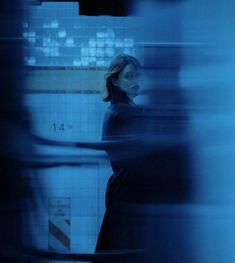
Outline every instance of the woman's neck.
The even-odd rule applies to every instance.
[[[135,96],[127,94],[127,96],[130,100],[133,104],[134,102],[134,100]]]

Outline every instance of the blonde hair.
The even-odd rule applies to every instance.
[[[113,85],[113,79],[117,79],[120,73],[128,64],[132,64],[136,69],[136,71],[140,70],[141,67],[139,62],[135,57],[125,54],[120,54],[113,59],[105,75],[105,85],[103,99],[106,102],[110,101],[118,97],[119,94],[123,93],[118,87]]]

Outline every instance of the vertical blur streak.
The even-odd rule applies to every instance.
[[[139,6],[136,7],[136,12],[142,15],[142,22],[145,26],[143,28],[141,38],[145,40],[142,44],[143,51],[145,87],[144,88],[145,102],[149,107],[154,109],[153,129],[154,133],[171,137],[172,136],[187,137],[189,130],[189,113],[186,106],[185,91],[181,88],[180,78],[181,68],[183,63],[182,58],[183,44],[183,33],[182,22],[183,12],[182,5],[188,1],[173,0],[166,1],[156,0],[147,0],[145,1],[139,1]],[[149,174],[155,170],[156,192],[158,192],[158,200],[153,204],[146,205],[142,210],[146,219],[144,235],[145,242],[147,245],[147,258],[146,262],[172,262],[176,263],[185,262],[193,262],[192,243],[192,234],[190,220],[187,214],[189,208],[193,202],[193,189],[194,185],[191,173],[191,146],[186,139],[185,142],[159,151],[152,157],[157,165],[145,172]]]
[[[168,120],[163,115],[169,114],[169,128],[173,124],[171,116],[177,116],[187,110],[186,120],[182,119],[183,123],[190,124],[189,130],[193,139],[192,159],[193,163],[183,162],[186,178],[189,174],[191,179],[191,198],[185,199],[185,204],[178,202],[175,206],[156,203],[152,209],[150,215],[152,225],[149,229],[150,234],[145,236],[151,249],[150,254],[156,260],[152,262],[209,262],[234,262],[235,258],[234,245],[235,236],[234,209],[235,194],[234,189],[234,126],[234,100],[235,96],[234,85],[235,76],[233,72],[235,67],[234,36],[235,17],[234,12],[235,3],[233,0],[199,1],[190,0],[178,1],[145,0],[141,1],[142,5],[139,11],[144,17],[142,23],[144,25],[141,37],[150,42],[144,50],[144,62],[152,71],[146,68],[146,90],[150,90],[154,95],[147,99],[149,103],[154,104],[162,110],[162,119]],[[186,103],[179,103],[183,95],[187,99]],[[168,131],[168,126],[163,126],[163,132]],[[164,193],[169,197],[169,192]],[[173,195],[172,202],[176,199]]]
[[[29,131],[29,120],[28,115],[24,109],[23,104],[23,94],[22,45],[23,47],[21,29],[22,25],[23,5],[21,1],[17,0],[2,0],[0,4],[0,21],[1,25],[0,34],[0,90],[0,123],[1,127],[0,134],[0,214],[0,262],[18,262],[22,259],[18,256],[22,247],[22,215],[25,204],[24,201],[29,194],[29,187],[27,187],[24,173],[14,160],[17,156],[23,153],[29,153],[31,149],[28,141],[22,141],[13,127],[19,127]]]

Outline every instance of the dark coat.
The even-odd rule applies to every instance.
[[[173,147],[162,150],[157,149],[150,152],[145,148],[134,142],[121,147],[123,148],[107,151],[110,157],[113,173],[108,182],[106,193],[106,210],[105,214],[97,242],[96,251],[118,249],[135,249],[144,248],[145,244],[145,235],[146,219],[144,213],[136,215],[133,211],[133,207],[138,207],[139,204],[151,204],[171,202],[180,202],[186,199],[188,194],[188,186],[185,185],[184,168],[184,161],[182,157],[181,148]],[[148,136],[149,130],[153,128],[153,121],[156,127],[157,117],[153,114],[146,114],[146,111],[136,105],[127,97],[124,97],[111,103],[104,116],[102,140],[114,140],[124,138],[131,135],[135,136],[140,134]]]

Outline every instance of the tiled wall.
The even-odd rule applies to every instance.
[[[51,197],[70,198],[71,202],[71,226],[70,231],[71,250],[83,252],[92,252],[94,249],[100,225],[104,211],[104,196],[107,178],[111,175],[111,170],[107,160],[99,159],[99,157],[102,153],[95,151],[84,151],[77,149],[69,149],[57,147],[51,147],[39,146],[35,149],[38,153],[62,155],[65,154],[85,155],[90,154],[97,155],[96,164],[88,164],[75,167],[63,167],[37,170],[32,176],[37,176],[37,184],[33,183],[32,185],[35,197],[35,205],[30,212],[31,221],[29,225],[32,230],[35,245],[42,248],[47,248],[48,244],[48,201]],[[94,94],[41,94],[34,93],[26,95],[25,102],[30,110],[33,125],[32,132],[38,135],[55,140],[66,141],[99,141],[101,136],[103,115],[107,105],[102,101],[100,95]],[[34,182],[33,178],[30,179]]]
[[[103,67],[107,66],[114,55],[121,53],[135,54],[135,38],[138,34],[138,28],[136,22],[136,18],[126,18],[102,16],[98,17],[78,16],[78,3],[43,3],[38,6],[31,6],[29,11],[28,16],[23,25],[23,36],[28,44],[25,47],[25,64],[33,66],[65,66],[88,67]]]

